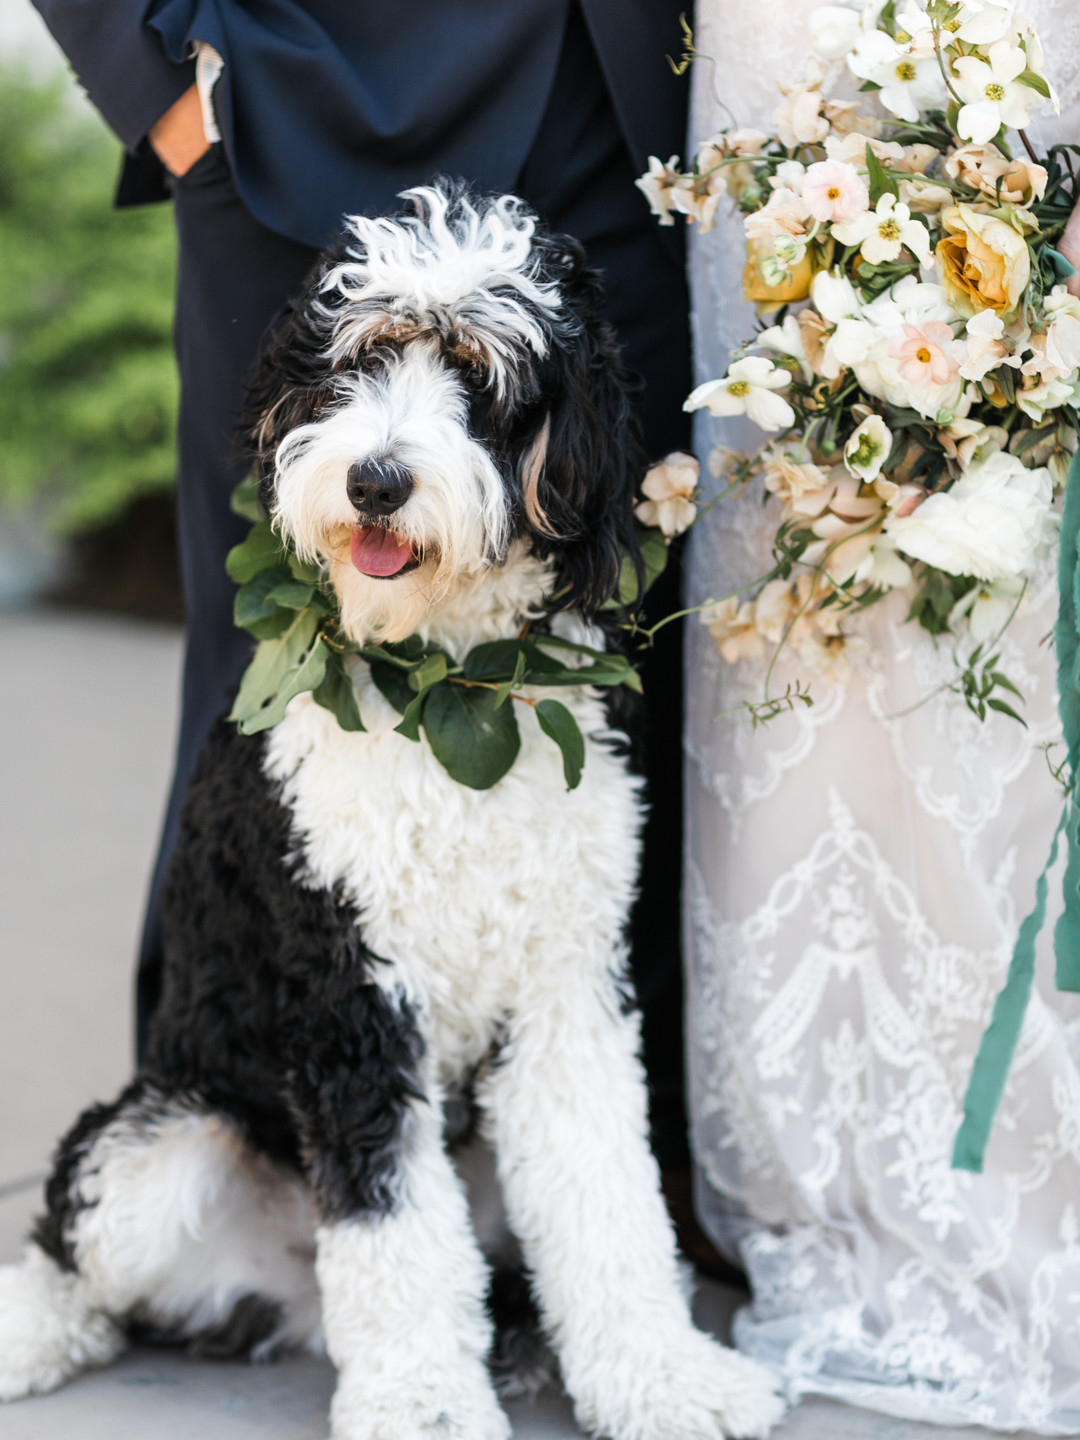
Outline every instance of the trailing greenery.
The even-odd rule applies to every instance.
[[[94,115],[72,104],[68,77],[37,81],[16,67],[0,67],[0,504],[43,504],[56,528],[69,532],[96,526],[120,514],[135,496],[173,484],[177,385],[170,343],[174,281],[174,242],[170,207],[161,205],[117,212],[111,207],[119,163],[118,146]]]
[[[625,655],[598,650],[524,625],[518,636],[478,645],[459,663],[439,646],[412,636],[399,643],[359,646],[342,633],[333,593],[317,568],[302,562],[273,529],[259,501],[253,479],[237,488],[233,508],[253,522],[248,537],[228,555],[228,571],[236,583],[235,622],[260,641],[242,680],[230,717],[246,735],[268,729],[282,720],[289,701],[305,691],[334,714],[344,731],[365,730],[347,660],[354,655],[367,662],[374,684],[402,718],[395,731],[418,743],[422,729],[437,760],[456,781],[473,789],[488,789],[509,771],[521,747],[515,702],[532,708],[542,732],[559,747],[568,790],[580,784],[585,756],[584,738],[571,712],[559,699],[523,694],[524,689],[622,685],[640,691],[640,677]]]

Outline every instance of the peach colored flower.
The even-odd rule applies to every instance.
[[[641,485],[642,492],[647,498],[635,507],[635,515],[645,525],[659,527],[665,536],[672,537],[682,533],[694,523],[697,513],[694,499],[699,473],[698,462],[694,456],[681,452],[673,452],[649,469]]]
[[[1047,169],[1023,157],[1008,160],[992,145],[967,144],[951,152],[944,162],[944,173],[951,179],[963,183],[996,203],[997,183],[1001,181],[1001,200],[1011,204],[1029,204],[1034,199],[1042,199],[1048,179]]]
[[[1025,238],[1003,221],[975,211],[965,205],[952,205],[941,212],[940,221],[944,233],[935,252],[941,267],[943,284],[950,303],[963,314],[970,315],[986,309],[994,310],[1006,320],[1015,313],[1030,278],[1030,256]]]
[[[744,602],[740,604],[737,598],[732,597],[709,606],[699,613],[699,622],[707,628],[722,657],[731,664],[743,658],[758,658],[764,654],[764,643],[755,626],[755,606],[753,602]]]
[[[827,160],[809,165],[803,181],[802,197],[812,217],[821,222],[850,222],[869,208],[869,189],[853,164]]]
[[[829,133],[830,123],[820,112],[825,99],[820,89],[825,75],[819,63],[812,59],[808,62],[804,83],[779,87],[786,100],[773,113],[778,137],[785,148],[790,150],[806,144],[820,144]]]
[[[902,378],[911,384],[927,387],[941,387],[953,380],[958,372],[958,366],[953,354],[953,336],[951,328],[943,322],[927,321],[920,327],[904,324],[904,337],[895,339],[889,347],[889,356],[899,361],[898,369]]]

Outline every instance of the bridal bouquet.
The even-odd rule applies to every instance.
[[[997,4],[869,0],[860,10],[825,5],[811,19],[815,51],[802,82],[783,86],[772,134],[731,127],[701,143],[690,170],[654,159],[639,184],[664,225],[678,214],[709,232],[725,199],[742,212],[746,238],[745,295],[773,320],[738,351],[726,374],[693,390],[685,408],[748,418],[775,437],[750,457],[718,448],[709,465],[734,490],[757,485],[776,500],[775,568],[746,591],[709,604],[701,614],[726,661],[760,656],[790,641],[811,666],[843,670],[852,614],[900,589],[910,601],[909,618],[934,634],[968,639],[961,692],[982,719],[988,707],[1015,715],[1001,691],[1013,689],[990,654],[1057,531],[1056,490],[1063,486],[1076,440],[1080,387],[1080,302],[1065,289],[1073,268],[1055,249],[1075,200],[1074,147],[1056,146],[1040,159],[1023,131],[1033,107],[1057,106],[1036,32],[1027,17]],[[860,114],[858,103],[829,99],[825,73],[841,63],[888,118]]]

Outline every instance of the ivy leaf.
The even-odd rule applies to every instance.
[[[435,686],[428,694],[423,705],[422,721],[425,734],[438,761],[452,778],[470,788],[481,790],[490,788],[509,771],[520,749],[520,738],[514,706],[495,707],[495,695],[493,691],[452,683]]]
[[[411,741],[419,743],[420,737],[420,725],[424,704],[427,698],[428,691],[426,690],[413,696],[403,711],[402,719],[396,727],[395,731]]]
[[[501,708],[513,690],[519,689],[524,680],[526,669],[526,657],[524,651],[519,651],[513,675],[509,679],[498,686],[495,697],[495,709]]]
[[[238,589],[234,601],[234,621],[237,626],[258,633],[253,627],[276,616],[280,607],[270,599],[270,592],[284,580],[289,580],[289,571],[283,564],[261,571]]]
[[[257,475],[253,472],[242,481],[234,490],[230,498],[230,507],[233,513],[254,523],[268,519],[260,498],[259,489],[259,481]]]
[[[242,679],[229,719],[237,722],[242,733],[251,734],[270,727],[281,719],[288,701],[303,689],[312,689],[321,682],[325,670],[327,647],[319,640],[315,643],[319,617],[312,611],[297,611],[290,625],[279,636],[261,642]]]
[[[378,660],[369,660],[369,664],[372,680],[389,704],[400,713],[404,714],[417,697],[412,690],[408,682],[408,674],[396,665]]]
[[[294,578],[306,584],[317,585],[325,578],[321,568],[318,564],[300,559],[291,548],[288,553],[288,564],[290,571]]]
[[[244,541],[230,550],[226,560],[226,568],[231,578],[238,584],[244,584],[250,581],[260,572],[285,562],[285,555],[279,538],[273,530],[269,521],[262,520],[255,524]]]
[[[348,732],[359,732],[365,730],[352,681],[345,667],[342,656],[322,643],[327,652],[326,668],[323,679],[312,692],[315,701],[334,714],[341,729]]]
[[[416,693],[428,689],[446,678],[449,667],[448,658],[444,652],[436,651],[428,655],[421,664],[408,674],[407,682],[411,690]]]
[[[314,645],[316,618],[301,612],[281,635],[261,643],[243,677],[229,718],[237,723],[242,733],[254,733],[270,727],[280,719],[289,700],[303,688],[310,689],[322,681],[327,648],[320,643]],[[309,666],[313,653],[316,657],[315,663]]]
[[[865,158],[867,170],[871,207],[875,206],[881,197],[887,193],[899,199],[899,190],[897,181],[889,176],[868,142],[865,149]]]
[[[293,579],[290,575],[273,586],[267,595],[266,599],[289,610],[301,610],[312,604],[315,592],[314,585]]]
[[[576,720],[566,706],[557,700],[545,699],[536,702],[535,711],[541,730],[558,745],[562,754],[564,776],[569,791],[575,789],[581,781],[585,758],[584,739]]]
[[[503,682],[515,674],[520,658],[524,651],[524,642],[518,639],[504,639],[481,644],[472,649],[466,657],[463,672],[466,679],[486,683]]]

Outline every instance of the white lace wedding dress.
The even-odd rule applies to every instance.
[[[954,673],[950,652],[907,624],[900,600],[872,611],[848,682],[831,684],[795,663],[778,666],[775,690],[808,673],[815,704],[754,731],[747,716],[714,719],[740,699],[761,697],[763,666],[722,662],[704,627],[689,623],[688,830],[689,1017],[692,1112],[703,1217],[714,1238],[747,1267],[754,1297],[735,1324],[739,1348],[779,1368],[792,1394],[822,1393],[905,1417],[1061,1434],[1080,1432],[1080,1007],[1052,990],[1051,922],[1041,938],[1037,984],[981,1176],[953,1171],[949,1162],[973,1057],[1048,850],[1063,799],[1039,747],[1058,736],[1051,630],[1056,608],[1056,580],[1049,566],[1009,632],[1002,666],[1025,692],[1028,730],[997,714],[981,724],[947,692],[901,719],[896,717]],[[700,140],[726,123],[718,95],[740,124],[769,129],[778,80],[802,79],[811,0],[699,0],[695,40],[708,62],[696,66],[693,136]],[[699,381],[724,373],[728,346],[753,333],[754,312],[741,301],[742,231],[736,216],[692,244]],[[771,522],[754,496],[715,509],[692,537],[691,601],[720,596],[766,570]],[[1080,140],[1080,7],[1072,0],[1029,0],[1064,107],[1037,138]],[[705,419],[698,437],[702,458],[717,440],[752,449],[762,437]]]

